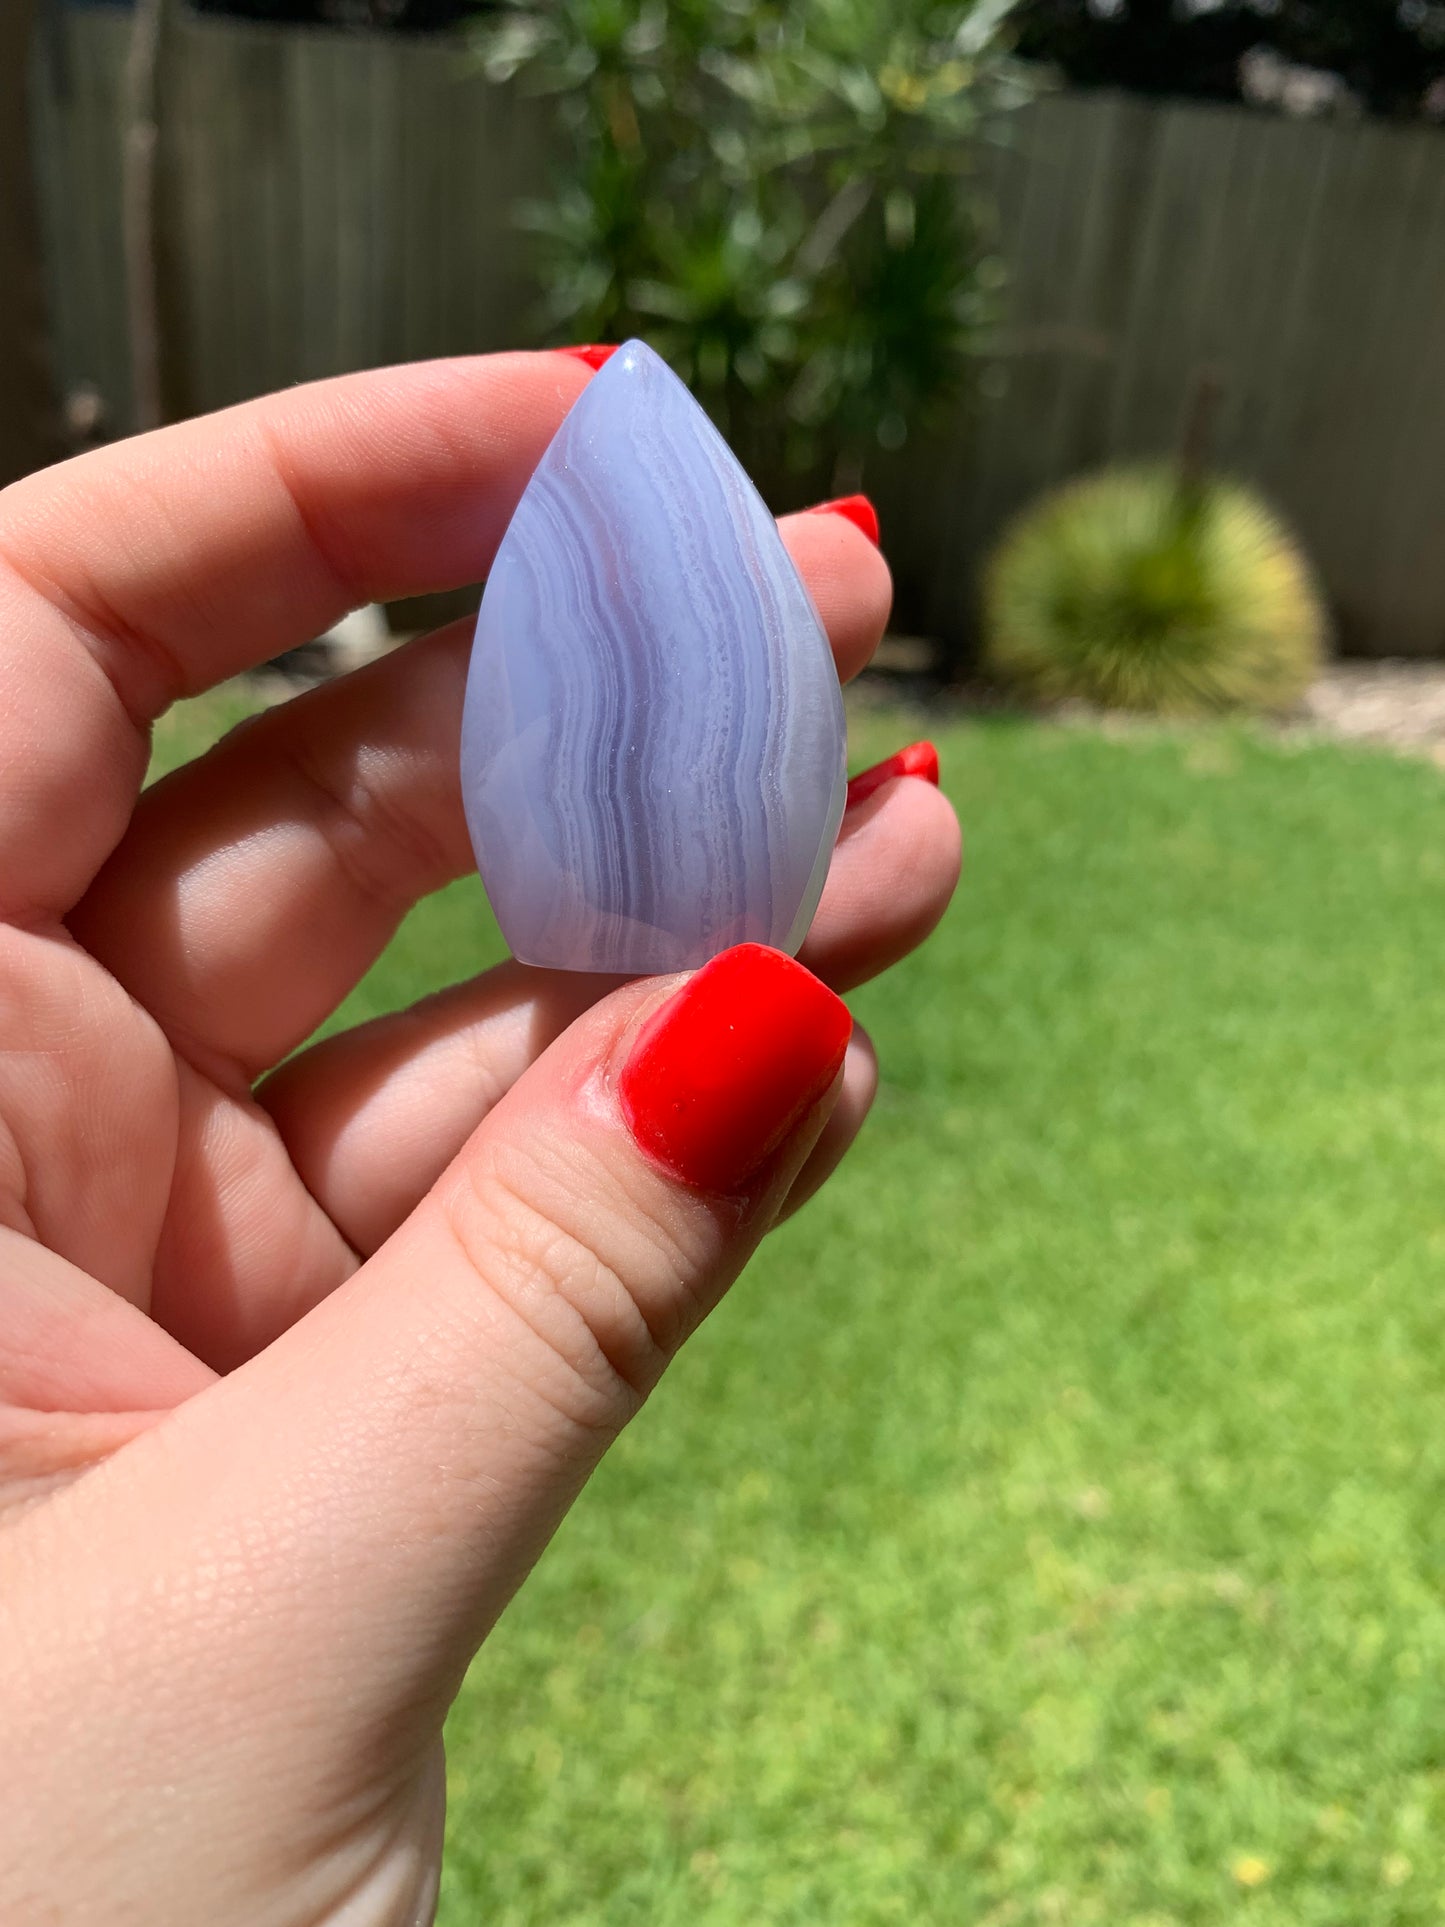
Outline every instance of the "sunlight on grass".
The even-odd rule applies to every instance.
[[[442,1918],[447,1927],[928,1922],[1131,1927],[1247,1919],[1255,1927],[1437,1921],[1445,1901],[1445,1428],[1439,1300],[1445,1266],[1442,778],[1427,766],[1219,728],[1131,733],[961,721],[934,730],[970,850],[960,903],[924,953],[852,1001],[879,1044],[885,1079],[875,1117],[843,1177],[771,1244],[608,1461],[472,1673],[449,1730],[453,1797]],[[360,1012],[407,1000],[496,954],[474,884],[422,906],[352,1004]],[[855,765],[924,732],[919,718],[880,710],[857,719]],[[163,746],[180,755],[201,726],[183,717]]]

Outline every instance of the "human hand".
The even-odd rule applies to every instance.
[[[365,971],[415,899],[471,867],[456,775],[468,632],[459,624],[255,719],[142,797],[150,724],[169,704],[322,631],[348,607],[481,578],[530,472],[588,375],[568,356],[509,355],[399,369],[304,388],[106,450],[27,480],[0,497],[0,1754],[0,1920],[28,1924],[390,1927],[432,1918],[444,1811],[441,1722],[469,1660],[606,1448],[778,1215],[822,1182],[858,1130],[872,1094],[872,1056],[828,991],[775,953],[734,952],[696,977],[623,984],[506,966],[291,1056]],[[898,779],[849,810],[803,962],[838,990],[876,974],[916,944],[941,915],[958,874],[957,825],[935,787]],[[865,537],[837,515],[808,515],[782,524],[848,677],[865,663],[888,614],[888,571]]]

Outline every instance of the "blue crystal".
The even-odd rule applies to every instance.
[[[796,952],[817,905],[845,800],[845,723],[836,673],[824,629],[762,499],[702,409],[655,353],[636,340],[622,347],[589,382],[538,465],[498,550],[478,617],[463,715],[461,773],[467,819],[480,871],[504,937],[522,962],[576,970],[642,974],[690,968],[743,940]]]

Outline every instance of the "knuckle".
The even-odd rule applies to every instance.
[[[574,1206],[574,1186],[535,1156],[513,1148],[468,1171],[446,1204],[449,1230],[489,1294],[524,1330],[532,1386],[577,1425],[611,1435],[641,1406],[675,1348],[670,1320],[653,1321],[633,1282],[636,1262],[650,1270],[649,1242],[635,1225],[623,1236],[599,1238],[599,1209],[594,1198]],[[628,1260],[605,1248],[626,1243]]]
[[[342,875],[365,898],[391,910],[405,910],[419,896],[449,880],[455,867],[440,838],[431,834],[421,815],[398,799],[384,763],[374,768],[364,752],[355,757],[344,771],[333,770],[304,740],[289,746],[286,758],[309,796],[311,819]]]

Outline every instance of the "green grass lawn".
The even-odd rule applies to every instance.
[[[1363,751],[1280,745],[1231,728],[1126,735],[1012,722],[959,722],[935,730],[970,850],[961,899],[925,953],[852,1001],[879,1045],[885,1078],[874,1118],[843,1175],[770,1245],[610,1458],[473,1671],[449,1729],[452,1794],[444,1927],[779,1927],[897,1922],[1135,1927],[1217,1921],[1347,1927],[1445,1918],[1445,784],[1436,770]],[[391,1006],[490,960],[497,948],[474,884],[422,906],[351,1006]],[[855,719],[855,764],[923,732],[918,717],[870,711]],[[167,753],[195,735],[194,718],[169,727]]]

